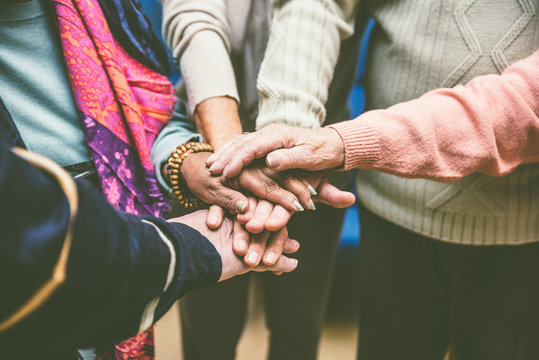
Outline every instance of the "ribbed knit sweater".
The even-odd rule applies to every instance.
[[[301,1],[273,1],[272,11],[271,34],[258,80],[259,98],[259,114],[255,127],[260,128],[271,123],[282,123],[317,129],[325,120],[326,110],[324,106],[328,97],[328,90],[338,58],[341,41],[351,36],[353,32],[353,18],[356,0],[321,0]],[[161,0],[163,7],[163,35],[174,56],[179,62],[184,80],[189,107],[191,114],[199,103],[212,97],[229,96],[240,102],[232,61],[236,61],[244,46],[248,11],[255,0],[237,0],[233,1],[219,0]],[[304,43],[315,44],[317,51],[296,56]],[[286,65],[286,72],[281,71]]]
[[[481,76],[501,73],[511,64],[527,57],[539,48],[539,0],[500,0],[495,3],[486,0],[368,1],[369,11],[377,22],[369,50],[366,75],[366,95],[369,109],[385,109],[395,104],[417,98],[433,89],[453,87],[476,79],[464,87],[451,90],[441,90],[409,103],[366,114],[356,120],[355,136],[351,136],[349,124],[334,125],[349,145],[352,137],[356,143],[363,133],[362,147],[371,147],[362,160],[346,158],[365,168],[379,168],[401,176],[391,175],[375,170],[359,170],[357,176],[357,188],[360,199],[373,212],[403,227],[432,238],[457,243],[478,245],[515,244],[539,241],[539,164],[526,164],[513,169],[514,160],[520,156],[522,162],[539,162],[537,130],[539,79],[537,53],[503,76]],[[437,160],[450,158],[456,171],[437,177]],[[510,160],[506,163],[488,163],[491,159],[500,158],[500,148]],[[450,183],[421,179],[407,179],[402,176],[433,178],[446,181],[460,180]],[[485,173],[468,174],[470,162]],[[381,154],[371,148],[384,146]],[[463,139],[474,139],[475,143],[466,143]],[[508,173],[500,177],[488,176]],[[461,165],[457,156],[462,156]]]

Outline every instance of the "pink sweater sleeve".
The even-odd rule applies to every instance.
[[[355,168],[374,169],[405,177],[434,179],[440,181],[454,181],[476,171],[492,176],[500,176],[508,173],[521,164],[539,161],[539,50],[530,56],[513,64],[500,75],[488,75],[476,77],[466,85],[460,85],[450,89],[439,89],[429,92],[417,99],[395,105],[385,110],[370,111],[353,120],[331,125],[342,137],[345,147],[345,169]]]

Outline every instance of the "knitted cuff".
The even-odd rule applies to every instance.
[[[380,152],[378,134],[376,129],[371,126],[368,122],[357,119],[329,125],[328,128],[331,128],[338,132],[342,139],[345,149],[345,160],[343,170],[347,170],[355,168],[361,168],[366,169],[373,168],[379,157]]]

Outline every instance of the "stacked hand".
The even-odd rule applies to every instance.
[[[180,222],[196,229],[212,243],[221,257],[222,265],[222,270],[219,282],[250,271],[272,271],[279,274],[285,272],[293,271],[297,266],[297,260],[284,256],[280,256],[278,260],[270,266],[267,266],[262,264],[252,267],[247,266],[234,252],[231,245],[232,240],[235,235],[235,226],[231,219],[224,219],[221,225],[216,231],[206,227],[205,220],[208,210],[201,210],[178,218],[168,220],[174,222]],[[297,241],[289,239],[285,236],[280,236],[283,241],[282,248],[284,253],[289,254],[296,252],[300,247]]]
[[[270,125],[254,133],[242,135],[231,140],[208,159],[207,164],[210,168],[210,172],[214,175],[222,174],[227,178],[237,176],[244,167],[251,163],[254,159],[266,157],[266,163],[269,168],[278,171],[290,169],[300,169],[315,171],[340,167],[344,164],[344,146],[339,134],[331,128],[322,128],[314,130],[280,125]]]
[[[281,254],[291,250],[286,225],[295,212],[316,209],[314,202],[321,202],[340,208],[352,205],[356,199],[353,194],[341,191],[327,182],[322,172],[312,171],[336,166],[317,165],[313,167],[310,162],[313,156],[322,159],[333,157],[339,152],[338,146],[333,149],[321,146],[328,138],[328,134],[315,130],[299,129],[279,126],[266,128],[258,132],[239,136],[224,145],[226,141],[242,131],[235,100],[225,97],[217,97],[205,100],[197,106],[194,117],[198,129],[213,146],[220,149],[213,155],[209,153],[197,153],[189,155],[183,162],[181,173],[190,191],[201,200],[211,205],[207,213],[206,224],[210,229],[219,230],[224,226],[233,226],[233,249],[236,255],[243,257],[246,266],[256,269],[263,264],[267,267],[277,266],[283,258]],[[300,141],[305,145],[302,151],[291,154],[298,162],[307,161],[305,166],[293,166],[287,161],[271,163],[262,159],[269,151],[296,146]],[[231,224],[224,218],[226,211],[235,217]],[[334,130],[329,130],[334,138],[342,146],[339,135]],[[283,170],[293,168],[308,170]],[[272,269],[277,274],[283,271]],[[316,141],[311,142],[314,133]]]
[[[234,232],[233,249],[238,256],[244,257],[245,264],[253,268],[261,262],[267,266],[271,266],[277,263],[284,249],[288,236],[286,225],[295,212],[316,209],[314,202],[322,202],[335,207],[348,207],[355,201],[353,194],[341,191],[327,182],[322,172],[289,171],[279,172],[268,168],[263,161],[255,161],[247,165],[234,177],[212,174],[206,165],[211,153],[196,153],[187,157],[181,169],[182,175],[191,192],[203,201],[217,206],[211,206],[207,216],[207,225],[214,230],[222,226],[225,210],[236,215],[233,226]]]

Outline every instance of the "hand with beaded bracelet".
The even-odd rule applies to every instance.
[[[261,160],[245,168],[237,178],[227,179],[223,176],[212,176],[205,165],[205,161],[211,154],[211,146],[200,143],[187,143],[177,147],[169,158],[166,168],[173,191],[180,204],[189,209],[194,209],[204,202],[222,206],[234,214],[244,214],[238,218],[242,226],[238,226],[234,240],[234,248],[237,254],[245,257],[246,265],[255,266],[262,260],[266,265],[271,265],[281,255],[283,234],[287,234],[285,226],[294,212],[303,210],[296,197],[285,189],[281,188],[280,184],[285,183],[289,187],[303,187],[309,194],[308,200],[303,198],[311,210],[315,208],[311,197],[317,194],[311,184],[322,190],[318,200],[340,207],[349,205],[339,203],[339,199],[330,201],[331,196],[325,191],[332,187],[324,181],[323,173],[305,173],[302,178],[300,173],[280,173],[280,178],[273,179],[272,171],[267,169]],[[208,216],[208,227],[218,228],[222,220],[213,215]],[[261,199],[249,196],[249,200],[241,191],[246,189]],[[288,208],[274,202],[288,203]],[[214,220],[213,226],[209,223],[211,216]],[[273,200],[267,202],[264,197]],[[193,197],[197,196],[200,200]]]
[[[180,204],[189,209],[193,209],[200,205],[199,199],[206,203],[220,205],[232,213],[243,213],[247,210],[249,205],[247,199],[243,192],[251,193],[258,197],[280,205],[286,209],[292,212],[316,209],[312,197],[317,194],[310,182],[318,185],[323,177],[323,173],[310,174],[309,182],[296,171],[278,173],[267,168],[262,161],[256,161],[244,169],[236,178],[228,179],[223,176],[212,176],[205,164],[212,151],[211,146],[203,143],[190,142],[177,147],[170,156],[166,165],[166,175]]]
[[[191,154],[199,152],[213,152],[212,146],[208,144],[195,142],[189,142],[179,146],[173,151],[168,160],[166,166],[166,172],[174,194],[177,199],[179,204],[190,210],[196,209],[201,205],[201,201],[199,199],[190,197],[190,193],[185,185],[182,191],[181,182],[181,172],[180,174],[181,167],[185,159]]]

